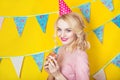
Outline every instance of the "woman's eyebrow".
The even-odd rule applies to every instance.
[[[61,28],[57,26],[56,28],[58,29],[62,29]],[[72,30],[72,28],[64,28],[67,29]]]
[[[65,28],[71,30],[73,28]]]
[[[58,28],[60,29],[60,27],[55,27]]]

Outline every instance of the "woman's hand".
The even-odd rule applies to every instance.
[[[44,64],[44,67],[45,71],[49,73],[50,74],[48,67],[50,60],[47,59],[51,59],[51,57],[49,57],[50,56],[55,57],[53,58],[57,59],[57,57],[56,53],[52,52],[48,55],[48,57],[47,56],[46,60]]]
[[[60,71],[59,70],[59,66],[55,58],[51,56],[50,55],[44,65],[45,70],[50,74],[55,77],[59,75]]]
[[[48,60],[49,62],[48,66],[49,70],[49,71],[54,77],[58,76],[60,72],[58,63],[57,62],[55,58],[51,56],[50,55]]]
[[[58,64],[55,58],[51,56],[49,56],[46,61],[44,65],[45,70],[49,73],[50,78],[47,79],[50,80],[54,80],[54,78],[57,80],[66,80],[66,78],[60,73],[60,69]]]

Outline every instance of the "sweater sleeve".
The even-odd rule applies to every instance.
[[[88,61],[88,57],[86,53],[87,52],[81,51],[83,52],[78,52],[77,57],[76,55],[77,59],[76,57],[75,70],[76,80],[89,80],[89,68]]]

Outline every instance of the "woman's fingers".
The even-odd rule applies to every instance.
[[[48,64],[47,67],[45,64],[44,68],[47,69],[48,68]]]
[[[49,64],[50,65],[54,68],[55,68],[55,65],[52,59],[50,59]]]
[[[44,66],[48,66],[49,62],[47,60],[44,64]]]
[[[58,65],[58,64],[55,58],[52,58],[52,59],[54,62],[57,67]]]
[[[57,69],[54,64],[54,67],[53,65],[50,61],[49,66],[49,70],[51,74],[53,74],[57,72]]]
[[[59,71],[59,67],[57,62],[54,57],[50,56],[47,58],[47,60],[44,65],[44,67],[45,69],[50,71],[50,73],[53,73],[57,71],[58,69]]]
[[[54,57],[50,56],[49,57],[54,64],[56,65],[57,63],[56,59]]]

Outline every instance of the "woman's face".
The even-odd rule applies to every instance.
[[[76,38],[76,36],[74,35],[76,35],[72,28],[68,25],[69,24],[65,22],[65,21],[61,19],[58,21],[57,28],[57,35],[63,44],[64,45],[70,45]]]

